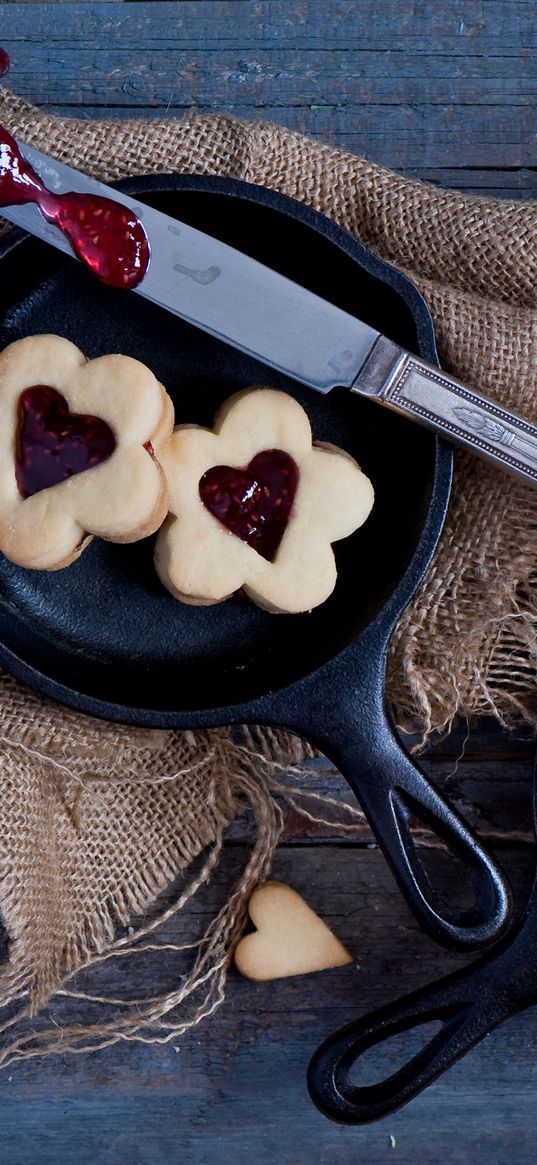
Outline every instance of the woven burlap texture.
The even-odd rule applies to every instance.
[[[249,734],[239,744],[228,730],[199,733],[144,732],[95,722],[46,703],[5,677],[2,682],[1,912],[9,935],[9,959],[3,978],[6,1042],[0,1063],[49,1050],[103,1046],[119,1038],[170,1039],[214,1009],[222,999],[229,952],[240,929],[250,888],[267,873],[281,824],[275,793],[278,776],[288,764],[298,764],[308,751],[299,742],[271,733]],[[270,124],[247,123],[225,116],[99,122],[48,117],[5,91],[0,94],[0,121],[23,140],[106,181],[134,173],[185,171],[236,177],[294,196],[328,215],[415,280],[432,309],[442,364],[468,383],[535,421],[537,217],[534,205],[487,200],[408,181],[380,167]],[[534,717],[536,505],[532,490],[468,455],[457,453],[453,497],[441,545],[422,588],[398,627],[390,655],[389,694],[398,725],[428,733],[448,728],[456,715],[493,713],[501,722]],[[114,1001],[67,989],[65,981],[81,966],[159,945],[145,938],[161,918],[178,911],[216,867],[225,828],[247,800],[255,807],[258,838],[234,892],[204,934],[193,943],[194,963],[176,991],[113,1009]],[[62,996],[107,1006],[106,1017],[65,1029],[26,1029],[27,1018],[63,983]],[[197,858],[198,864],[150,923],[145,916],[156,896]]]

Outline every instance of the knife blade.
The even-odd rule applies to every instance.
[[[22,143],[16,143],[49,190],[56,194],[74,191],[108,197],[130,208],[142,221],[150,242],[151,262],[143,280],[133,291],[145,298],[318,391],[325,392],[339,384],[349,387],[378,335],[375,330],[233,248],[75,170]],[[3,217],[70,255],[71,247],[59,229],[48,223],[34,203],[1,209]]]
[[[137,294],[313,389],[325,393],[340,385],[408,416],[530,482],[537,484],[537,427],[477,393],[446,373],[408,352],[360,320],[234,248],[20,142],[19,148],[50,191],[59,194],[75,191],[110,198],[131,209],[141,220],[150,241],[151,263],[141,283],[127,294]],[[1,209],[2,217],[69,255],[71,246],[58,229],[46,221],[36,205],[30,203]]]

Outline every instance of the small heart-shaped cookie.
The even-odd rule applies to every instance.
[[[246,977],[260,981],[305,974],[352,963],[352,956],[318,916],[306,903],[296,891],[280,882],[266,882],[255,889],[249,900],[249,913],[257,931],[242,938],[236,947],[234,958],[238,970]]]

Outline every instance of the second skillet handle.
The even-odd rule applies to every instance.
[[[384,715],[381,722],[370,720],[369,737],[348,725],[335,746],[333,733],[325,743],[325,750],[354,790],[410,907],[421,925],[439,942],[451,948],[477,949],[486,946],[502,934],[510,919],[511,895],[498,866],[481,846],[476,836],[459,815],[429,783],[425,776],[398,741]],[[468,909],[459,910],[446,903],[424,866],[411,832],[410,819],[416,816],[461,859],[473,882],[475,901]]]
[[[313,1101],[324,1115],[345,1124],[364,1124],[384,1117],[411,1100],[493,1029],[517,1009],[506,992],[498,992],[490,976],[488,960],[481,960],[475,966],[456,973],[370,1013],[327,1039],[313,1056],[308,1072],[308,1085]],[[431,1021],[440,1021],[441,1027],[424,1047],[391,1076],[374,1084],[359,1086],[352,1083],[350,1073],[357,1060],[369,1049],[395,1036],[417,1028]]]

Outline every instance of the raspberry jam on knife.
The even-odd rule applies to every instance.
[[[245,468],[235,468],[223,465],[213,467],[204,474],[199,483],[199,494],[204,505],[221,523],[224,527],[254,549],[268,561],[273,561],[286,528],[290,516],[299,478],[298,468],[292,457],[283,450],[271,449],[258,453]]]
[[[60,229],[68,240],[78,258],[103,282],[127,290],[135,287],[146,273],[150,256],[149,242],[144,227],[134,212],[111,199],[95,195],[75,193],[55,194],[49,191],[20,151],[14,137],[4,128],[0,126],[0,206],[18,205],[29,202],[35,202],[46,219]]]
[[[36,385],[26,389],[19,398],[15,466],[17,484],[21,495],[25,498],[106,461],[117,447],[113,432],[105,421],[97,417],[70,413],[66,400],[56,389],[45,385]]]

